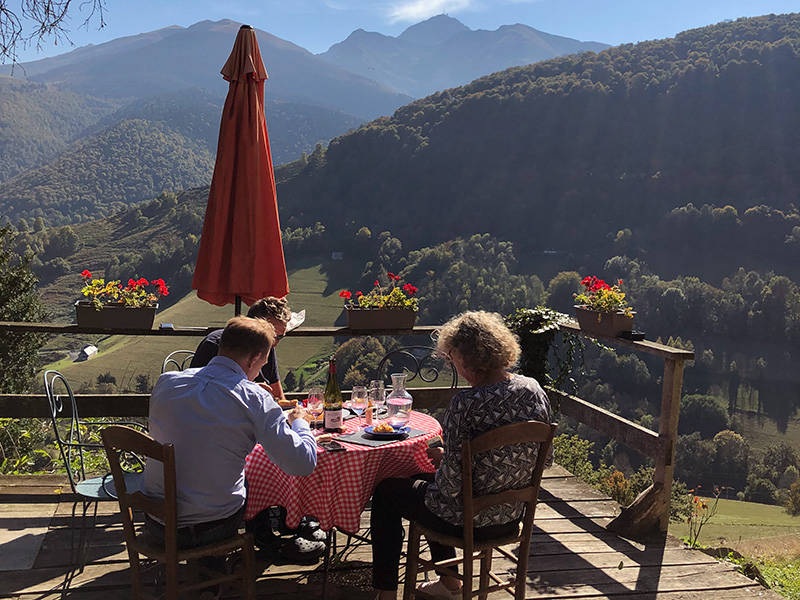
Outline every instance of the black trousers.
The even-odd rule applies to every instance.
[[[453,525],[434,514],[424,504],[425,491],[433,478],[433,474],[420,474],[409,478],[398,478],[386,479],[379,484],[373,493],[371,519],[370,523],[373,557],[373,587],[379,590],[396,590],[398,586],[400,560],[404,533],[402,523],[402,518],[416,521],[425,527],[443,534],[458,537],[463,536],[463,527]],[[517,530],[518,523],[512,523],[475,529],[476,539],[500,536]],[[455,548],[428,541],[432,559],[436,562],[456,557]]]

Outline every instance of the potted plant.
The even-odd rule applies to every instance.
[[[120,281],[106,281],[102,278],[93,278],[91,272],[85,270],[81,273],[84,283],[81,293],[88,300],[78,300],[75,304],[77,325],[84,327],[111,329],[151,329],[158,306],[158,298],[169,294],[168,288],[160,277],[149,282],[146,278],[130,279],[124,288]]]
[[[418,300],[415,296],[419,288],[409,283],[399,284],[402,279],[399,275],[389,272],[387,276],[390,282],[388,286],[383,286],[376,279],[371,290],[365,294],[360,291],[353,293],[348,290],[342,290],[339,294],[344,300],[347,317],[347,324],[350,329],[412,329],[416,320],[418,305]]]
[[[622,333],[632,331],[633,325],[634,312],[625,299],[627,295],[621,290],[622,280],[618,280],[616,284],[610,285],[595,276],[587,276],[581,282],[584,290],[574,296],[577,321],[581,329],[587,333],[610,337],[617,337]]]

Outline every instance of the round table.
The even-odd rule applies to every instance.
[[[334,527],[349,533],[356,533],[360,527],[360,516],[375,487],[384,479],[392,477],[407,477],[422,472],[431,472],[435,470],[426,453],[429,439],[441,434],[441,426],[433,417],[412,410],[408,425],[413,429],[423,430],[425,434],[377,447],[342,442],[347,451],[329,453],[318,446],[317,464],[311,475],[302,477],[288,475],[270,461],[262,446],[257,444],[246,460],[246,475],[248,483],[248,492],[245,519],[250,519],[269,506],[281,506],[287,509],[286,525],[292,528],[297,527],[302,516],[311,515],[318,520],[322,529],[327,531]],[[351,419],[345,422],[346,433],[353,433],[359,425],[359,419]]]

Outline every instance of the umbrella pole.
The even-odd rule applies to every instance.
[[[235,296],[235,316],[239,316],[241,315],[242,307],[242,300],[241,296],[236,295],[238,296]]]

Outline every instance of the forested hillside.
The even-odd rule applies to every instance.
[[[782,15],[736,21],[682,33],[675,38],[612,48],[598,54],[588,53],[511,69],[404,106],[393,117],[379,119],[333,141],[324,153],[282,184],[283,212],[300,224],[319,219],[344,228],[355,214],[357,221],[388,228],[416,245],[473,233],[480,214],[481,228],[518,243],[526,253],[551,249],[570,253],[578,263],[615,253],[621,244],[663,265],[669,262],[698,273],[711,258],[692,264],[697,249],[683,243],[701,229],[701,244],[710,243],[728,265],[793,269],[797,263],[792,244],[782,244],[798,223],[795,204],[800,190],[800,163],[794,159],[800,138],[800,15]],[[666,237],[679,256],[660,252]],[[769,250],[760,245],[771,238]],[[744,240],[731,235],[743,231]]]
[[[0,182],[5,180],[30,167],[39,165],[55,156],[67,147],[69,143],[104,115],[111,113],[117,107],[114,103],[92,98],[72,92],[61,90],[54,86],[39,84],[0,75]]]
[[[781,447],[768,448],[754,418],[772,417],[779,433],[788,431],[800,406],[800,379],[796,367],[800,344],[800,165],[795,156],[800,143],[800,15],[768,15],[684,32],[675,37],[546,61],[493,74],[465,86],[429,96],[333,141],[304,160],[287,166],[278,173],[283,223],[296,228],[320,221],[346,238],[365,226],[372,231],[390,230],[407,250],[484,232],[512,243],[518,261],[508,274],[535,274],[547,282],[547,302],[568,312],[581,276],[594,273],[613,281],[621,277],[637,312],[636,324],[648,337],[695,349],[696,360],[686,375],[679,473],[690,485],[724,483],[750,500],[773,501],[786,493],[785,469],[797,469],[798,458]],[[660,371],[655,361],[604,351],[587,351],[586,374],[578,383],[581,396],[648,426],[654,426]],[[729,443],[715,434],[730,427],[745,435]],[[606,460],[619,459],[621,449],[613,444],[603,450]],[[430,269],[423,277],[448,278],[446,270]],[[409,254],[401,274],[416,273]],[[472,290],[481,280],[470,278],[462,289]],[[703,468],[688,460],[699,453]],[[726,452],[738,448],[734,463]],[[470,308],[490,303],[485,297]],[[775,463],[774,454],[790,458]]]
[[[162,190],[175,191],[209,182],[213,166],[213,156],[206,146],[182,135],[162,123],[134,119],[124,121],[105,131],[80,142],[43,167],[28,171],[0,184],[0,213],[15,218],[31,218],[42,216],[51,225],[84,221],[108,214],[123,205],[155,196]]]
[[[219,123],[224,97],[193,89],[134,102],[124,106],[84,129],[84,137],[66,148],[61,144],[62,153],[38,168],[28,170],[0,184],[0,213],[10,221],[41,216],[51,225],[74,223],[109,214],[121,206],[154,197],[162,191],[176,191],[210,182],[219,131]],[[316,106],[270,101],[266,106],[273,160],[277,163],[294,159],[320,142],[358,126],[360,119]],[[44,161],[48,138],[31,129],[26,138],[31,146],[38,140],[37,162]],[[6,162],[13,160],[14,151],[1,154]],[[21,136],[23,124],[16,128]]]

